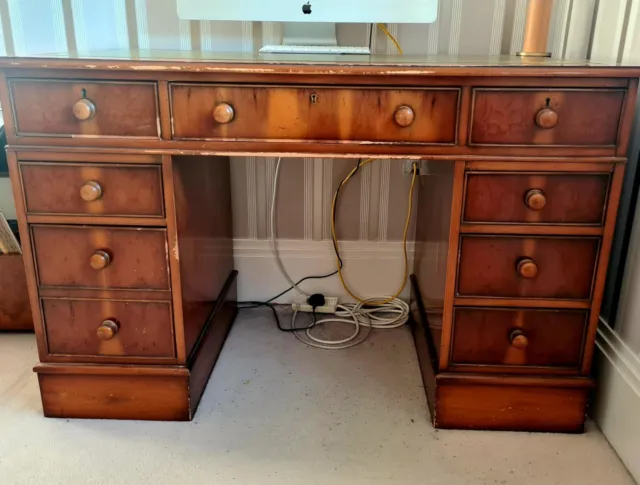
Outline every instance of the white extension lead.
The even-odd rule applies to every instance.
[[[346,349],[358,345],[368,338],[372,328],[381,329],[391,329],[401,327],[409,320],[409,305],[396,297],[384,305],[368,307],[362,303],[340,304],[334,317],[330,317],[319,320],[312,326],[304,331],[304,338],[300,332],[294,332],[295,337],[302,342],[310,346],[323,349],[334,350]],[[313,329],[318,325],[332,322],[343,323],[354,325],[354,332],[346,338],[335,340],[327,340],[314,336]],[[292,317],[291,328],[295,328],[295,321],[298,313],[296,310]],[[380,297],[363,300],[367,302],[380,301]],[[385,299],[390,297],[381,297]]]
[[[363,303],[339,304],[334,317],[323,318],[305,330],[297,332],[293,332],[296,338],[307,345],[318,348],[332,350],[346,349],[358,345],[368,338],[372,328],[383,329],[391,329],[400,327],[408,321],[409,315],[409,305],[396,297],[383,305],[367,306],[366,302],[373,302],[390,299],[389,296],[365,299]],[[276,164],[274,176],[274,185],[270,216],[271,237],[272,249],[279,269],[289,284],[301,294],[309,297],[308,293],[298,287],[285,268],[278,251],[276,233],[276,205],[279,174],[282,157],[279,157]],[[313,334],[313,330],[318,324],[333,323],[346,323],[355,326],[352,334],[345,338],[334,340],[321,339]],[[291,328],[295,328],[295,322],[298,311],[296,310],[292,317]]]

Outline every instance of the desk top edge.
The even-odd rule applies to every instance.
[[[171,72],[177,73],[184,72],[260,74],[375,75],[400,76],[475,76],[572,77],[640,77],[640,66],[580,60],[576,61],[545,58],[526,58],[514,56],[488,56],[466,57],[444,56],[347,56],[307,55],[288,54],[282,55],[251,53],[222,53],[187,51],[97,51],[78,55],[62,54],[49,54],[32,57],[0,57],[0,69],[66,69],[98,71]]]

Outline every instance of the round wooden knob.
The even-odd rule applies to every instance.
[[[516,348],[522,350],[526,349],[528,347],[529,343],[528,339],[524,333],[521,329],[515,329],[510,333],[509,338],[511,345]]]
[[[96,107],[94,103],[90,100],[85,98],[78,101],[74,104],[73,109],[73,113],[75,118],[80,121],[86,121],[91,119],[95,116],[96,112]]]
[[[526,193],[525,198],[525,202],[528,207],[533,210],[538,211],[544,208],[546,204],[546,197],[542,190],[536,189],[531,189]]]
[[[536,118],[536,123],[540,128],[545,129],[550,129],[555,127],[558,123],[558,115],[553,109],[549,108],[543,108],[537,113]]]
[[[536,263],[532,260],[528,258],[524,258],[519,261],[517,265],[517,272],[519,276],[525,278],[529,279],[533,278],[537,275],[538,269]]]
[[[221,103],[214,108],[213,116],[216,122],[221,124],[225,124],[230,123],[234,119],[235,113],[233,108],[230,104],[226,103]]]
[[[103,341],[107,341],[113,338],[117,333],[119,329],[119,325],[113,320],[104,320],[97,330],[96,333],[99,339]]]
[[[97,181],[88,181],[83,184],[80,190],[80,195],[83,200],[87,202],[97,201],[102,195],[102,188]]]
[[[95,270],[100,270],[105,268],[109,265],[111,261],[111,257],[107,252],[102,250],[97,250],[90,258],[90,266]]]
[[[399,126],[404,127],[408,127],[414,122],[415,116],[413,109],[408,106],[404,105],[397,108],[394,114],[395,121]]]

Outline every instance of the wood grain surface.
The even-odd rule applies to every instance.
[[[519,309],[456,308],[454,315],[454,323],[450,362],[454,364],[468,364],[482,366],[501,366],[501,372],[509,372],[509,366],[561,367],[577,373],[580,365],[588,313],[583,311],[562,311]],[[520,349],[517,342],[512,342],[512,332],[520,330],[519,336],[522,340]]]
[[[135,375],[133,367],[128,374],[118,374],[86,375],[79,373],[43,373],[36,367],[45,417],[62,418],[162,420],[167,421],[186,421],[191,419],[188,403],[188,376],[162,375]],[[82,371],[83,367],[76,369]]]
[[[159,138],[156,84],[149,83],[61,81],[30,79],[11,80],[9,86],[15,122],[16,132],[21,135],[62,136],[84,136],[88,137],[101,136]],[[86,97],[91,100],[95,106],[96,113],[92,118],[84,121],[77,119],[73,110],[75,103]]]
[[[23,256],[20,254],[10,254],[6,255],[0,255],[0,330],[33,330],[33,321],[30,307]]]
[[[143,357],[172,358],[176,355],[172,329],[173,325],[171,307],[168,302],[105,300],[42,299],[43,316],[45,323],[49,353],[53,355],[72,355],[81,362],[83,356],[101,356],[106,357],[103,361],[117,360],[126,362],[128,357]],[[104,342],[98,338],[97,330],[106,319],[114,321],[119,327],[113,338]]]
[[[435,413],[436,417],[435,426],[439,428],[535,431],[579,433],[584,432],[584,421],[589,392],[589,388],[566,388],[555,386],[510,386],[507,381],[502,384],[485,385],[480,381],[475,384],[471,382],[467,385],[438,385]]]
[[[610,174],[578,174],[533,172],[516,173],[467,172],[464,201],[463,222],[490,223],[574,224],[602,225],[604,217],[610,179]],[[545,199],[541,208],[533,208],[527,205],[527,194],[534,190],[539,191],[539,195]]]
[[[147,289],[165,290],[170,288],[167,255],[166,231],[162,229],[145,229],[109,227],[85,227],[42,225],[32,225],[31,230],[39,285],[45,287],[53,286],[86,288]],[[90,260],[96,251],[106,251],[110,256],[111,263],[103,269],[97,271],[90,266]]]
[[[465,235],[461,237],[457,295],[462,296],[569,299],[585,300],[590,298],[600,242],[598,238],[592,238],[480,236]],[[538,268],[536,277],[524,278],[517,273],[517,263],[524,258],[529,258],[534,261]]]
[[[225,157],[172,157],[171,181],[173,192],[175,219],[175,229],[170,226],[170,234],[175,230],[175,240],[171,245],[170,259],[179,269],[177,274],[180,278],[179,286],[173,285],[174,291],[181,301],[185,356],[189,355],[201,334],[209,315],[215,306],[233,269],[232,216],[230,181],[230,160]]]
[[[457,124],[459,89],[365,89],[318,87],[255,86],[251,87],[179,84],[171,84],[173,138],[178,140],[199,139],[315,140],[342,140],[388,142],[400,141],[419,143],[454,144]],[[396,112],[405,107],[411,108],[415,119],[405,127],[396,121]],[[227,113],[220,106],[230,108],[234,114],[226,117],[229,121],[222,123],[215,120],[214,113]]]
[[[474,95],[474,101],[470,139],[470,144],[596,146],[615,146],[618,138],[618,132],[625,96],[625,90],[592,89],[588,90],[554,90],[550,89],[514,90],[476,89]],[[541,127],[535,121],[541,111],[552,109],[557,116],[557,122]]]
[[[164,217],[164,205],[162,191],[162,180],[160,166],[148,166],[76,163],[77,164],[22,162],[20,169],[27,210],[29,214],[55,214],[105,216],[131,216]],[[84,200],[81,193],[82,188],[89,182],[95,183],[100,188],[95,200]]]
[[[513,60],[509,65],[475,63],[371,60],[366,66],[336,61],[325,64],[228,57],[217,62],[188,60],[0,59],[0,100],[5,108],[10,169],[24,251],[25,266],[41,364],[37,366],[45,415],[63,417],[191,420],[236,313],[233,268],[229,156],[371,157],[433,160],[420,176],[417,217],[416,263],[412,301],[413,331],[435,427],[580,432],[583,428],[595,334],[626,159],[640,69]]]

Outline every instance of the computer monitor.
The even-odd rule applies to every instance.
[[[266,46],[260,52],[300,52],[301,49],[287,49],[286,45],[308,46],[307,52],[332,53],[368,53],[368,46],[365,51],[342,51],[337,45],[335,30],[335,23],[432,23],[437,19],[438,0],[177,0],[178,15],[180,19],[231,21],[260,21],[287,22],[284,27],[284,46],[279,46],[274,51],[273,46]]]

